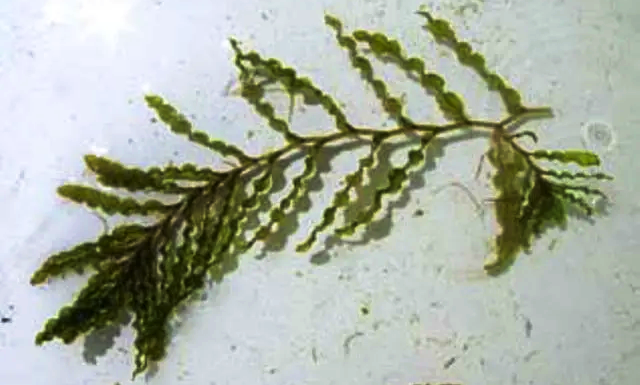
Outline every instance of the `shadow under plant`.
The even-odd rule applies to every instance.
[[[205,132],[196,130],[183,114],[159,95],[147,95],[144,100],[171,131],[232,160],[238,165],[221,170],[189,164],[144,169],[129,167],[110,159],[90,154],[83,159],[101,185],[137,193],[161,194],[168,198],[141,200],[126,198],[87,185],[65,184],[57,189],[61,196],[107,214],[136,215],[156,219],[150,224],[134,222],[122,224],[94,240],[50,256],[32,276],[31,283],[36,285],[69,272],[95,271],[74,301],[48,320],[35,338],[38,345],[58,338],[69,344],[82,335],[117,325],[128,314],[136,334],[134,378],[164,358],[170,335],[169,326],[175,315],[201,294],[208,281],[218,282],[237,267],[238,257],[260,242],[267,248],[281,248],[287,236],[298,228],[297,216],[307,210],[309,190],[323,188],[319,175],[328,169],[328,158],[355,145],[367,146],[369,151],[347,176],[317,223],[295,250],[308,253],[322,234],[332,228],[332,239],[345,239],[367,228],[365,240],[383,237],[390,229],[383,227],[371,233],[377,224],[389,223],[392,209],[407,202],[410,188],[419,188],[423,181],[410,178],[434,167],[435,158],[443,156],[442,143],[484,134],[490,144],[485,156],[494,169],[492,180],[495,191],[493,209],[500,228],[495,238],[495,254],[483,266],[489,276],[506,272],[520,252],[530,250],[532,242],[551,227],[565,228],[570,209],[593,217],[598,199],[606,199],[604,193],[584,182],[613,179],[606,174],[581,170],[601,164],[597,154],[580,150],[535,150],[527,148],[522,141],[538,142],[536,133],[519,128],[528,119],[552,116],[550,108],[525,106],[519,93],[486,67],[484,58],[466,42],[460,41],[447,21],[433,17],[429,12],[418,12],[426,21],[425,28],[437,42],[452,49],[459,63],[475,71],[481,80],[502,99],[507,115],[498,122],[470,117],[460,96],[446,89],[445,79],[429,70],[423,59],[406,55],[400,43],[383,34],[359,29],[347,34],[338,18],[327,14],[324,20],[364,81],[369,86],[396,127],[389,129],[354,126],[333,98],[275,58],[265,58],[257,52],[243,50],[237,40],[230,39],[239,73],[240,96],[285,140],[281,148],[253,157],[235,146],[209,137]],[[417,122],[407,116],[401,99],[391,94],[385,82],[375,74],[369,56],[396,67],[420,85],[427,95],[433,97],[449,123],[439,125]],[[287,120],[277,115],[275,107],[266,99],[267,86],[278,86],[290,97],[290,115],[295,102],[321,107],[333,120],[333,128],[320,135],[303,136],[291,131]],[[391,142],[403,138],[407,161],[398,167],[389,163]],[[305,168],[289,182],[283,172],[295,159],[302,159]],[[270,205],[269,194],[290,187],[277,204]],[[550,167],[559,163],[576,165],[578,172]],[[268,211],[266,220],[258,221],[260,210]],[[386,199],[400,198],[385,208]]]

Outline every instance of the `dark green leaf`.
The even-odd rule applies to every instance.
[[[66,184],[59,187],[57,191],[59,195],[77,203],[86,204],[89,208],[100,210],[109,215],[117,214],[126,215],[147,215],[165,212],[172,209],[173,205],[168,205],[156,200],[148,200],[144,202],[139,202],[131,198],[121,198],[115,195],[100,191],[94,188],[86,186],[71,184]]]

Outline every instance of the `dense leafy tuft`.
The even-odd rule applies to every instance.
[[[472,68],[502,99],[507,115],[503,120],[492,122],[471,117],[459,95],[447,89],[444,77],[430,71],[424,60],[406,53],[399,42],[381,33],[359,29],[349,34],[336,16],[324,16],[338,44],[397,127],[386,129],[359,127],[351,123],[336,101],[310,80],[278,60],[242,48],[238,40],[230,39],[239,75],[241,97],[265,120],[265,124],[283,137],[283,147],[252,157],[241,150],[194,128],[186,116],[159,95],[147,95],[144,100],[170,130],[222,156],[235,158],[237,165],[223,171],[189,164],[144,169],[125,165],[98,155],[85,155],[84,162],[101,186],[131,192],[159,194],[173,198],[170,203],[154,199],[142,201],[85,185],[66,184],[57,189],[60,196],[110,215],[133,215],[151,217],[151,224],[121,224],[94,240],[50,256],[30,278],[33,285],[73,272],[94,271],[87,283],[72,302],[47,321],[35,340],[38,345],[57,338],[69,344],[82,335],[115,323],[125,313],[133,314],[136,353],[134,376],[146,370],[150,362],[163,359],[168,341],[168,326],[177,309],[202,289],[207,279],[219,280],[236,266],[236,257],[258,243],[267,241],[307,194],[310,180],[317,176],[318,161],[328,147],[345,141],[367,141],[370,150],[342,180],[342,185],[304,240],[295,247],[300,252],[311,250],[321,233],[331,228],[345,211],[357,213],[332,229],[336,236],[347,237],[372,224],[387,199],[392,198],[406,188],[411,173],[427,160],[427,154],[438,138],[463,130],[483,130],[491,135],[486,156],[495,170],[492,180],[495,190],[495,216],[500,228],[495,240],[495,255],[484,266],[490,276],[505,272],[521,251],[530,251],[533,241],[551,227],[565,227],[571,207],[590,217],[595,214],[595,202],[607,196],[586,182],[612,180],[606,173],[562,170],[545,167],[541,162],[586,168],[601,165],[597,154],[581,150],[527,150],[517,142],[524,137],[539,141],[536,133],[511,129],[527,119],[551,113],[549,107],[527,108],[518,92],[486,67],[485,59],[466,42],[460,41],[447,21],[435,18],[429,12],[419,11],[426,19],[425,29],[438,41],[454,51],[460,64]],[[368,55],[400,69],[435,100],[449,123],[441,125],[416,122],[408,116],[402,102],[376,72]],[[368,173],[378,166],[381,146],[397,136],[420,139],[406,154],[406,162],[389,170],[383,185],[372,185],[371,203],[356,212],[352,192],[361,188]],[[318,106],[333,120],[334,128],[319,136],[302,136],[292,131],[289,124],[294,104],[301,97],[303,104]],[[250,219],[268,202],[276,178],[282,178],[284,160],[297,153],[302,156],[304,167],[291,181],[282,198],[271,206],[265,219],[252,228]],[[275,107],[266,99],[268,85],[284,89],[290,100],[288,119],[277,115]]]

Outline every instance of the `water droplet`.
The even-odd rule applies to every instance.
[[[613,150],[617,143],[617,139],[616,134],[612,127],[608,123],[601,121],[594,121],[584,124],[582,130],[582,137],[585,147],[590,150],[596,152],[609,152]]]

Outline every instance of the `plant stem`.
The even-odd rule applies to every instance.
[[[435,136],[451,132],[465,128],[474,129],[478,128],[492,130],[504,131],[506,127],[520,120],[538,115],[546,115],[551,113],[551,109],[546,107],[539,108],[529,108],[520,113],[512,115],[498,122],[494,122],[481,120],[470,120],[442,125],[428,124],[416,124],[410,127],[403,126],[385,130],[362,127],[358,128],[354,127],[348,131],[340,131],[323,135],[300,137],[301,140],[289,143],[279,149],[268,152],[258,157],[255,157],[246,163],[228,172],[234,171],[243,173],[269,162],[280,158],[289,153],[306,146],[331,144],[347,138],[371,138],[377,135],[382,135],[385,139],[403,134],[407,135],[411,133],[431,133]],[[514,146],[523,151],[515,142],[510,140]]]

